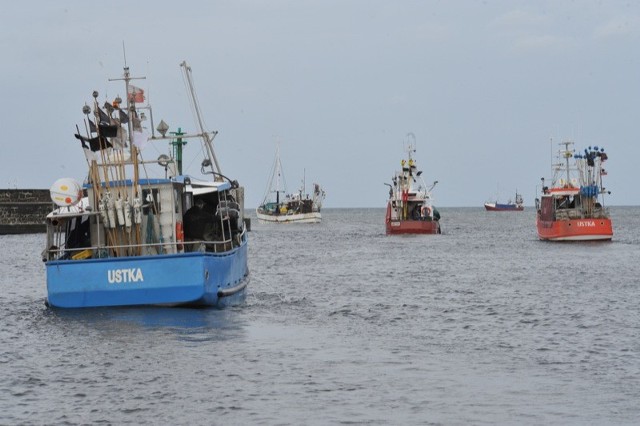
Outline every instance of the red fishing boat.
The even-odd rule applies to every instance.
[[[551,186],[546,186],[542,177],[542,192],[541,197],[536,199],[536,219],[538,236],[541,240],[558,241],[574,241],[611,240],[613,235],[612,224],[608,209],[604,204],[604,194],[611,194],[602,186],[602,178],[607,174],[602,164],[609,158],[603,148],[596,146],[590,147],[577,154],[573,148],[573,142],[566,141],[559,144],[565,147],[559,151],[559,157],[563,160],[554,166],[554,175]]]
[[[393,184],[386,184],[389,188],[389,198],[387,204],[385,223],[386,223],[386,234],[441,234],[440,215],[432,203],[431,191],[438,182],[436,181],[428,188],[422,177],[422,171],[418,171],[415,161],[412,157],[412,153],[415,153],[415,137],[410,132],[409,136],[413,142],[408,145],[408,158],[401,161],[402,169],[393,176],[392,180]]]

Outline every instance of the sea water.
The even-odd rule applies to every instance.
[[[326,209],[321,224],[260,224],[253,217],[249,251],[251,280],[245,305],[229,309],[134,308],[65,310],[47,308],[44,268],[41,258],[45,235],[0,236],[0,424],[355,424],[532,424],[638,424],[640,416],[640,207],[611,207],[615,236],[611,243],[550,243],[537,240],[533,208],[520,212],[486,212],[478,208],[441,208],[443,235],[385,236],[383,209]]]

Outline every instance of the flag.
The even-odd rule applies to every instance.
[[[109,102],[105,102],[103,106],[103,107],[107,112],[109,115],[110,117],[112,113],[113,112],[114,108]]]
[[[149,137],[148,133],[147,133],[143,131],[133,131],[132,134],[132,139],[133,145],[135,145],[138,149],[142,150],[147,144]]]
[[[127,124],[129,120],[128,115],[121,109],[119,109],[119,116],[121,124]]]
[[[86,149],[88,148],[94,152],[104,149],[108,148],[112,148],[112,144],[108,140],[108,139],[102,136],[98,136],[93,138],[88,138],[84,137],[79,134],[75,134],[75,137],[81,141],[82,147]],[[87,148],[87,142],[90,145]]]
[[[118,130],[119,126],[115,124],[108,124],[101,122],[98,126],[99,134],[103,137],[116,137],[117,135]]]
[[[88,163],[90,163],[95,160],[96,160],[95,154],[87,147],[84,147],[83,145],[83,151],[86,159]]]
[[[142,131],[142,129],[141,120],[135,116],[134,116],[132,124],[133,129],[137,131]]]
[[[118,126],[117,133],[116,137],[111,137],[109,140],[111,143],[114,149],[118,149],[122,150],[122,149],[127,147],[127,133],[126,131],[122,126]]]
[[[97,128],[93,122],[89,119],[88,118],[89,125],[89,129],[91,133],[95,133],[97,132]]]
[[[108,124],[110,123],[110,118],[102,109],[98,107],[99,121]]]
[[[143,103],[145,99],[144,92],[144,90],[135,86],[129,84],[128,89],[128,96],[130,101],[137,103]]]

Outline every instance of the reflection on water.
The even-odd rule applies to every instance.
[[[237,338],[243,334],[246,322],[238,314],[242,307],[222,309],[206,308],[152,307],[110,307],[93,309],[66,309],[48,308],[47,316],[52,325],[59,327],[83,327],[111,333],[129,333],[166,332],[174,334],[180,339],[189,340],[222,340]]]

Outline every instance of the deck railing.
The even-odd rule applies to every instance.
[[[246,230],[243,231],[234,235],[230,238],[222,240],[211,241],[203,240],[185,241],[114,245],[108,245],[72,248],[60,247],[53,246],[47,249],[43,253],[42,260],[46,262],[52,260],[81,260],[93,258],[108,258],[150,256],[181,253],[196,252],[223,253],[241,245],[245,239],[246,235]],[[149,249],[155,249],[156,253],[149,253]]]

